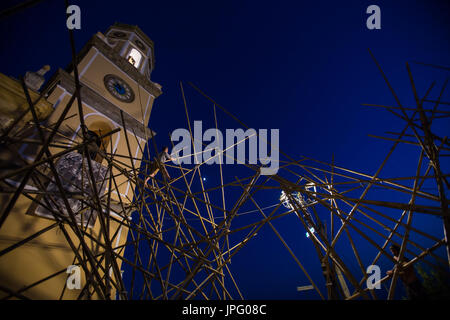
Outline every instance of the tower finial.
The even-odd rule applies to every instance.
[[[26,72],[25,77],[25,84],[30,88],[36,91],[38,91],[42,85],[45,81],[44,75],[50,70],[50,66],[48,65],[44,65],[43,67],[36,72],[32,72],[30,71]]]

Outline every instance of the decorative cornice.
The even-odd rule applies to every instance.
[[[126,127],[130,132],[134,132],[139,137],[145,140],[150,139],[156,135],[156,132],[151,130],[136,119],[115,105],[93,90],[81,83],[81,92],[80,90],[81,100],[85,103],[118,124],[122,126],[121,110],[122,110]],[[61,69],[59,69],[52,81],[52,86],[58,84],[62,87],[69,93],[73,95],[75,91],[75,81],[72,75]]]
[[[116,23],[112,26],[108,28],[107,32],[112,29],[115,28],[119,28],[127,31],[136,33],[143,41],[147,43],[148,46],[152,48],[153,51],[154,47],[154,44],[152,40],[136,25],[131,25],[115,22]]]

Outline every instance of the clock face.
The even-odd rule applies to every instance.
[[[114,97],[123,102],[129,103],[133,101],[135,96],[132,89],[124,80],[117,76],[109,74],[104,77],[104,84],[107,89]]]

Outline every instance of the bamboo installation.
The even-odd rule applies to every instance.
[[[148,188],[143,184],[148,174],[149,155],[158,152],[154,139],[149,139],[138,167],[127,165],[123,157],[135,160],[134,154],[116,155],[112,148],[104,153],[108,172],[100,182],[96,177],[88,149],[91,139],[73,140],[61,126],[67,117],[78,116],[84,131],[79,79],[75,66],[76,92],[56,123],[47,123],[39,120],[25,83],[21,81],[33,120],[19,127],[20,117],[13,126],[1,133],[0,142],[2,147],[22,162],[21,167],[0,172],[0,193],[4,202],[0,218],[0,230],[8,218],[19,197],[25,197],[53,214],[55,223],[0,249],[0,260],[7,261],[8,255],[42,235],[57,229],[70,246],[73,254],[73,264],[81,267],[86,279],[78,299],[245,299],[245,294],[232,271],[231,261],[249,242],[258,241],[267,232],[273,232],[303,275],[320,299],[378,299],[377,290],[366,288],[367,268],[383,259],[394,265],[404,265],[406,254],[410,257],[407,266],[422,262],[430,267],[448,273],[450,252],[447,238],[450,231],[448,204],[446,195],[449,185],[444,163],[450,149],[448,139],[432,130],[436,119],[449,116],[449,111],[441,110],[450,103],[441,100],[448,81],[442,85],[439,96],[430,96],[434,82],[422,97],[417,90],[410,65],[405,64],[416,103],[414,107],[404,107],[382,69],[371,52],[370,53],[397,104],[393,106],[370,104],[364,105],[381,108],[404,121],[404,127],[385,136],[375,136],[392,146],[375,173],[360,172],[337,164],[305,157],[294,159],[281,150],[280,170],[274,176],[261,176],[259,166],[245,164],[248,174],[226,181],[222,164],[217,165],[216,185],[205,185],[202,173],[206,161],[187,167],[161,163],[177,174],[174,183],[161,174]],[[86,159],[86,175],[91,188],[71,193],[64,187],[66,182],[57,168],[58,160],[71,151],[79,151]],[[302,255],[287,239],[285,230],[278,229],[277,220],[291,219],[295,225],[295,234],[307,235],[320,262],[323,278],[313,277]],[[415,171],[406,176],[385,177],[383,171],[400,145],[416,148],[417,154]],[[63,268],[17,290],[0,284],[3,299],[27,299],[28,290],[65,272]],[[188,83],[189,89],[203,96],[211,105],[217,129],[221,114],[235,120],[240,126],[249,127],[192,83]],[[77,217],[87,210],[96,210],[100,224],[100,235],[94,237],[86,224],[80,224]],[[389,300],[394,298],[399,278],[398,267],[393,274],[380,279]],[[133,191],[133,198],[123,202],[119,191],[117,201],[110,196],[119,189],[118,176],[126,177]],[[441,218],[444,231],[413,225],[413,218],[418,216],[423,220]],[[125,245],[115,245],[117,232],[111,232],[111,223],[130,230]],[[37,145],[39,151],[32,161],[21,157],[19,150],[24,143]],[[128,146],[134,138],[122,117],[122,130],[116,129],[104,135],[124,134]],[[192,134],[185,84],[179,83],[189,130]],[[278,195],[284,192],[284,201],[267,206],[267,194]],[[399,261],[395,260],[387,249],[391,243],[401,247]],[[69,203],[70,199],[78,199],[83,204],[79,212],[73,212]],[[80,107],[77,115],[66,114],[75,100]],[[440,72],[449,71],[444,67],[419,64]],[[67,215],[54,204],[58,196]],[[365,255],[366,249],[375,253],[369,262]],[[73,36],[70,32],[73,58],[76,66]],[[47,188],[49,181],[57,188],[51,194]],[[446,249],[447,259],[435,252]],[[107,188],[102,194],[97,187],[99,183]],[[64,283],[61,288],[61,298],[67,289]],[[37,132],[36,136],[30,137],[29,132]],[[416,236],[426,239],[419,243]]]

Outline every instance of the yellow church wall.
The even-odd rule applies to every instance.
[[[58,226],[53,229],[47,231],[31,241],[7,253],[0,258],[0,277],[2,285],[17,291],[58,272],[62,273],[33,287],[22,292],[24,296],[34,299],[59,299],[69,274],[65,273],[69,265],[74,265],[75,255],[62,231]],[[8,217],[0,232],[0,250],[3,250],[16,243],[55,223],[54,220],[27,214],[28,210],[32,204],[31,200],[22,195]],[[114,221],[110,221],[109,231],[113,248],[125,244],[128,232],[127,228]],[[100,233],[101,229],[98,217],[93,228],[86,230],[90,235],[104,245],[103,237]],[[86,243],[94,255],[100,254],[105,250],[95,241],[84,236]],[[66,225],[65,229],[74,246],[78,247],[80,242],[70,227]],[[70,290],[66,288],[63,299],[76,299],[81,290]],[[81,286],[87,283],[82,270],[81,275]],[[1,291],[0,299],[9,295]],[[122,261],[118,259],[118,267],[121,268]],[[102,277],[103,273],[99,268],[99,273]],[[111,278],[115,279],[113,273]],[[113,236],[118,231],[117,236]]]
[[[22,286],[31,284],[64,269],[73,263],[75,256],[62,232],[58,227],[41,235],[29,243],[8,253],[0,259],[0,278],[5,286],[19,290]],[[17,242],[53,224],[54,220],[27,214],[32,201],[21,195],[0,232],[0,251]],[[58,299],[68,275],[65,271],[61,274],[34,287],[23,292],[26,297],[37,299]],[[48,120],[48,124],[55,123],[72,96],[60,88],[56,88],[49,97],[49,101],[55,103],[59,100],[58,106]],[[72,139],[82,141],[73,134],[80,129],[77,101],[75,101],[66,116],[76,115],[63,122],[62,127]],[[101,115],[94,109],[82,103],[87,128],[93,123],[100,121],[108,123],[114,129],[119,126]],[[123,130],[113,135],[107,150],[109,153],[111,144],[118,155],[129,156],[128,149]],[[133,199],[133,193],[132,186],[122,174],[116,179],[123,202],[127,203]],[[122,227],[119,233],[112,241],[113,247],[125,244],[128,233],[127,227]],[[137,139],[128,131],[128,138],[133,157],[140,157]],[[98,240],[100,232],[100,223],[98,217],[95,226],[88,232]],[[65,290],[64,299],[75,299],[81,290]],[[110,230],[110,237],[120,228],[118,224],[112,220]],[[78,239],[73,233],[71,229],[66,228],[75,246],[79,245]],[[101,251],[93,240],[85,239],[91,250],[97,249]],[[124,158],[117,158],[125,164],[131,167],[131,160]],[[63,151],[63,148],[49,148],[52,154]],[[117,193],[113,192],[111,196],[112,200],[119,200]],[[64,139],[57,140],[70,146],[70,142]],[[138,139],[143,150],[146,141]],[[136,169],[141,164],[135,161]],[[106,167],[107,163],[104,159],[102,164]],[[112,174],[120,173],[114,169]],[[118,259],[119,269],[122,261]],[[85,283],[84,277],[81,285]]]

